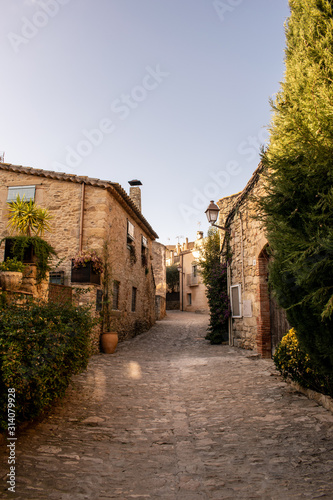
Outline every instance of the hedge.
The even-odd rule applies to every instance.
[[[2,299],[0,305],[0,430],[7,429],[7,397],[9,388],[14,388],[16,395],[15,402],[16,424],[35,418],[57,398],[63,396],[73,374],[79,373],[86,369],[90,354],[90,333],[94,322],[87,308],[77,307],[67,304],[41,303],[32,300],[23,306],[14,303],[8,304]]]
[[[277,368],[285,379],[289,378],[295,382],[299,383],[302,387],[311,389],[317,392],[333,397],[333,373],[325,375],[317,369],[315,364],[312,361],[310,355],[305,352],[300,345],[296,331],[292,328],[282,339],[275,352],[273,359]]]

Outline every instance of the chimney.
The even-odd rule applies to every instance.
[[[141,213],[141,189],[140,187],[142,184],[140,180],[135,179],[131,181],[129,181],[130,186],[130,190],[129,195],[132,200],[136,206],[139,210]]]

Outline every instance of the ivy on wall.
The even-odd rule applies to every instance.
[[[230,315],[230,304],[227,289],[227,262],[221,262],[220,249],[220,236],[217,228],[210,228],[205,242],[202,248],[200,262],[200,271],[206,288],[206,292],[210,313],[210,321],[208,331],[206,337],[213,344],[220,344],[224,341],[228,341],[228,319]]]

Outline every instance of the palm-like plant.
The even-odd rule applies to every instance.
[[[15,201],[8,202],[9,212],[9,221],[7,227],[11,228],[12,233],[17,231],[20,235],[30,236],[34,235],[38,236],[43,235],[45,231],[50,231],[51,229],[49,222],[53,217],[52,216],[47,209],[37,206],[33,200],[26,201],[18,195]]]

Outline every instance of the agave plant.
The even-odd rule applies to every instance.
[[[9,221],[7,225],[13,233],[17,232],[22,235],[29,236],[35,235],[38,236],[43,235],[45,231],[51,231],[49,221],[53,218],[47,209],[37,206],[33,200],[26,201],[18,195],[15,201],[8,202],[9,216]]]

